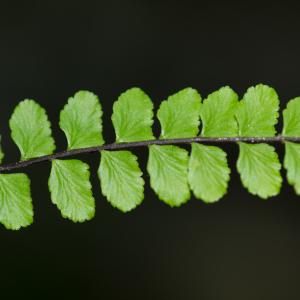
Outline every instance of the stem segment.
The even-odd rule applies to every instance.
[[[203,143],[235,143],[239,142],[258,143],[281,143],[286,141],[293,142],[300,142],[300,137],[290,137],[278,135],[273,137],[239,137],[241,136],[233,137],[204,137],[182,138],[171,139],[149,140],[142,141],[136,142],[118,143],[108,144],[105,145],[64,151],[52,154],[30,159],[25,161],[21,161],[13,163],[0,165],[0,173],[14,170],[24,168],[30,165],[59,158],[64,158],[74,156],[79,154],[88,153],[98,152],[104,150],[116,150],[149,146],[150,145],[167,145],[178,144]]]

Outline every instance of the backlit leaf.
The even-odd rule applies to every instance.
[[[68,149],[75,149],[102,145],[104,142],[102,134],[102,109],[98,97],[94,94],[88,91],[79,91],[73,97],[69,98],[68,102],[65,106],[60,115],[60,126],[66,135],[68,142]]]
[[[129,142],[136,141],[149,140],[154,139],[151,127],[153,123],[153,104],[151,100],[148,95],[144,93],[141,89],[137,88],[131,88],[120,95],[120,96],[113,106],[113,110],[112,121],[115,129],[116,135],[116,142]]]
[[[285,110],[283,110],[283,119],[284,123],[282,135],[287,136],[300,136],[300,96],[289,101]]]
[[[30,158],[37,157],[45,155],[52,154],[55,149],[55,145],[51,133],[50,123],[47,118],[46,111],[38,104],[35,101],[26,99],[20,103],[15,109],[13,114],[10,120],[10,125],[12,137],[14,141],[17,145],[21,153],[21,159],[26,160]]]
[[[1,143],[1,135],[0,137],[0,164],[1,164],[4,157],[4,154],[2,150]]]
[[[150,182],[151,186],[157,194],[160,199],[171,206],[179,206],[190,199],[190,192],[188,182],[188,153],[187,151],[176,146],[163,146],[153,145],[149,147],[149,158],[147,168],[150,175]]]
[[[239,128],[239,136],[274,136],[276,132],[274,126],[277,122],[279,105],[279,100],[276,91],[272,88],[266,85],[259,84],[259,85],[249,88],[243,98],[240,102],[236,113],[236,117],[238,122]]]
[[[49,182],[49,190],[50,188],[52,202],[57,205],[63,216],[72,220],[75,222],[82,222],[93,218],[95,211],[95,201],[92,194],[91,185],[89,180],[90,174],[88,165],[79,160],[59,160],[57,159],[52,161],[52,167]]]
[[[193,143],[192,148],[191,156],[189,162],[189,183],[196,197],[202,200],[207,203],[212,203],[217,201],[226,193],[230,174],[230,170],[227,164],[226,153],[221,149],[217,147],[213,146],[209,146]]]
[[[144,188],[144,181],[142,178],[142,173],[138,164],[137,157],[129,151],[101,151],[101,161],[98,173],[101,183],[102,192],[113,206],[124,212],[127,212],[133,209],[142,202],[144,195],[143,196]]]
[[[32,224],[33,220],[33,209],[31,196],[30,189],[30,181],[26,174],[0,174],[0,222],[8,229],[17,230],[28,225]]]
[[[280,190],[282,181],[280,173],[281,165],[280,163],[274,147],[267,144],[253,144],[239,143],[240,154],[237,163],[237,169],[240,174],[243,185],[247,188],[249,192],[260,197],[264,199],[278,194]]]
[[[287,171],[287,177],[288,183],[294,186],[294,189],[297,195],[300,195],[300,144],[289,142],[285,142],[285,152],[284,163],[284,167]]]
[[[200,109],[200,113],[202,124],[202,130],[201,135],[208,137],[221,137],[238,136],[238,129],[237,122],[235,118],[235,115],[238,104],[238,96],[230,87],[226,86],[210,94],[203,102]]]
[[[168,99],[162,102],[158,111],[157,116],[160,122],[161,126],[161,134],[160,138],[164,139],[171,138],[183,138],[192,137],[196,136],[199,130],[200,119],[199,112],[200,114],[201,97],[195,89],[187,88],[180,91],[173,95],[168,97]]]

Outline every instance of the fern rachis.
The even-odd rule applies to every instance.
[[[30,192],[30,180],[25,173],[12,173],[31,164],[49,160],[53,162],[49,182],[52,202],[57,205],[63,216],[77,222],[81,222],[91,219],[95,213],[95,201],[91,190],[89,166],[73,157],[81,153],[100,152],[101,160],[98,174],[103,194],[113,206],[126,213],[142,203],[144,196],[144,182],[138,162],[138,157],[132,153],[131,148],[148,146],[149,152],[147,170],[150,176],[150,184],[161,200],[171,206],[179,206],[189,200],[192,192],[196,197],[208,203],[219,201],[227,191],[230,175],[226,153],[219,147],[205,144],[234,142],[238,144],[240,150],[237,166],[243,185],[253,194],[265,199],[278,194],[282,183],[280,172],[281,165],[274,147],[266,143],[285,143],[286,152],[284,161],[288,182],[293,185],[296,193],[300,195],[300,105],[300,97],[290,101],[283,113],[284,127],[281,135],[276,135],[275,126],[278,120],[279,100],[275,90],[262,84],[248,89],[242,100],[238,101],[238,96],[230,87],[224,87],[212,93],[202,102],[201,96],[195,89],[189,88],[180,91],[161,103],[157,116],[161,126],[161,134],[159,139],[155,138],[152,131],[153,119],[153,104],[149,96],[137,87],[123,92],[113,106],[112,122],[116,133],[116,142],[112,144],[105,144],[102,133],[102,108],[97,95],[87,91],[80,91],[70,98],[60,115],[60,126],[66,136],[68,143],[68,150],[54,153],[55,143],[51,133],[51,126],[44,109],[33,100],[24,100],[16,108],[10,120],[11,136],[21,152],[21,161],[12,164],[0,165],[0,221],[6,228],[17,229],[30,225],[33,221],[33,210]],[[180,144],[191,144],[191,153],[179,147]],[[0,162],[5,157],[0,147]]]

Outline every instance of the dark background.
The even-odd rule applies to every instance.
[[[160,201],[149,188],[149,180],[146,175],[145,202],[131,213],[123,214],[110,206],[101,194],[96,174],[100,155],[94,154],[77,157],[91,164],[93,189],[97,207],[96,216],[91,222],[76,224],[62,218],[55,206],[51,204],[47,184],[50,168],[49,162],[26,169],[32,181],[32,193],[35,210],[35,223],[17,233],[0,228],[0,287],[1,299],[54,299],[62,297],[66,299],[231,299],[300,299],[299,277],[300,259],[300,201],[284,178],[281,194],[265,201],[250,195],[242,186],[236,172],[237,146],[225,146],[228,153],[232,174],[228,195],[215,205],[207,205],[193,198],[184,207],[172,209]],[[47,109],[59,151],[66,147],[65,139],[58,126],[59,112],[69,97],[80,89],[88,89],[99,95],[104,109],[104,133],[107,143],[115,140],[110,118],[113,102],[122,91],[133,86],[140,86],[151,96],[157,108],[161,100],[180,89],[189,86],[196,88],[204,96],[227,83],[241,95],[253,84],[264,83],[273,86],[280,95],[282,109],[290,98],[300,95],[300,28],[299,5],[253,3],[249,4],[209,3],[182,1],[151,1],[0,1],[0,130],[7,162],[18,160],[18,150],[9,137],[8,121],[15,106],[24,98],[34,98]],[[137,153],[144,172],[147,158],[147,149],[138,149]],[[279,145],[278,150],[282,160],[283,148]],[[160,127],[156,124],[155,129],[157,134]]]

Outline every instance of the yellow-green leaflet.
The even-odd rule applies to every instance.
[[[144,181],[142,178],[142,172],[139,167],[137,158],[131,151],[101,151],[101,160],[98,175],[100,180],[102,192],[113,206],[124,212],[130,211],[140,204],[144,198]],[[147,94],[139,88],[131,88],[121,94],[117,101],[113,104],[113,111],[112,120],[116,136],[116,143],[149,140],[155,139],[152,132],[153,116],[153,103]]]
[[[0,138],[0,162],[1,164],[4,157],[4,154],[2,150],[1,143],[1,135]]]
[[[242,183],[248,190],[252,194],[257,195],[264,199],[278,194],[280,190],[282,180],[280,173],[281,166],[276,152],[273,146],[265,144],[251,145],[244,143],[239,143],[239,155],[237,163],[237,169],[241,176]],[[236,116],[238,123],[240,136],[274,136],[276,132],[275,125],[277,123],[279,104],[279,100],[276,91],[268,86],[260,84],[259,85],[249,88],[239,104]]]
[[[188,201],[190,197],[190,192],[188,184],[188,153],[187,151],[176,146],[163,146],[153,145],[149,147],[149,158],[147,167],[150,177],[150,182],[151,186],[161,200],[171,206],[179,206]]]
[[[216,203],[227,193],[231,171],[227,161],[227,152],[230,147],[238,147],[239,151],[236,167],[244,187],[252,194],[264,199],[277,195],[282,185],[281,166],[275,147],[277,143],[284,143],[285,151],[283,163],[288,183],[293,186],[296,194],[300,195],[300,97],[290,100],[283,112],[283,132],[277,135],[275,126],[278,119],[279,99],[275,90],[267,85],[259,84],[248,89],[240,101],[236,92],[230,86],[225,86],[207,95],[203,101],[197,90],[189,87],[172,94],[155,107],[157,114],[154,121],[154,106],[150,96],[137,86],[122,92],[112,106],[112,114],[111,119],[115,134],[107,134],[108,143],[104,144],[102,125],[102,107],[97,96],[89,91],[80,91],[70,98],[60,114],[60,128],[64,131],[68,144],[67,149],[59,149],[57,153],[53,153],[55,146],[51,133],[50,123],[44,109],[33,100],[23,100],[15,109],[10,119],[11,137],[21,151],[21,161],[2,164],[4,154],[2,150],[0,137],[0,221],[6,228],[17,229],[27,226],[33,222],[33,211],[30,193],[30,181],[26,174],[14,172],[37,163],[50,162],[52,166],[48,183],[52,201],[58,208],[63,216],[75,222],[82,222],[92,219],[95,215],[95,202],[90,181],[89,165],[83,161],[69,158],[80,155],[85,159],[101,158],[98,173],[102,195],[97,195],[103,202],[105,197],[111,206],[125,213],[134,210],[144,201],[144,185],[149,184],[160,200],[172,207],[178,207],[187,202],[192,195],[206,203]],[[139,166],[139,161],[143,165],[147,162],[146,170]],[[228,148],[222,145],[229,143],[233,145]],[[4,148],[9,151],[9,141]],[[105,99],[104,104],[110,103],[110,99]],[[105,104],[103,109],[110,111]]]
[[[287,177],[288,183],[292,185],[297,195],[300,195],[300,145],[296,143],[289,142],[285,142],[285,147],[284,166],[285,170],[286,169],[287,173]]]
[[[190,88],[187,88],[180,91],[175,94],[168,97],[168,99],[162,102],[158,111],[157,116],[160,122],[161,126],[161,133],[160,137],[164,139],[169,138],[178,138],[191,137],[196,136],[199,130],[200,119],[199,112],[200,112],[201,98],[200,94],[194,89]]]
[[[104,142],[102,134],[102,109],[98,97],[94,94],[88,91],[79,91],[73,97],[69,98],[68,102],[60,114],[60,126],[66,135],[68,143],[68,149],[75,149],[102,145]]]
[[[52,202],[57,205],[62,214],[63,217],[73,220],[75,222],[82,222],[91,219],[95,213],[95,201],[92,194],[92,188],[89,180],[90,174],[88,165],[78,160],[56,160],[58,159],[52,161],[52,167],[49,182],[49,188],[51,195]]]
[[[153,104],[150,98],[145,92],[138,88],[131,88],[120,95],[120,96],[113,106],[113,111],[112,120],[116,135],[116,142],[129,142],[136,141],[149,140],[154,139],[151,127],[153,123]]]
[[[285,142],[285,146],[284,167],[287,172],[287,179],[289,183],[294,186],[294,189],[298,196],[300,193],[300,144],[295,143],[291,142]],[[287,136],[300,136],[300,96],[289,101],[287,106],[283,113],[283,117],[284,125],[282,135]]]
[[[189,173],[188,177],[190,186],[195,196],[207,203],[213,203],[222,198],[227,191],[228,182],[230,177],[230,170],[227,163],[227,155],[222,149],[214,146],[210,146],[193,143],[189,163]],[[200,113],[202,124],[201,136],[208,137],[224,137],[236,136],[238,132],[238,127],[235,115],[238,104],[238,96],[230,87],[226,86],[210,94],[203,102],[200,108]]]
[[[45,109],[43,108],[33,100],[27,99],[19,103],[19,104],[15,109],[9,123],[10,125],[12,138],[17,145],[21,153],[21,160],[26,160],[32,158],[50,154],[55,150],[55,146],[54,141],[51,135],[50,123],[48,120]]]
[[[277,123],[279,106],[279,99],[276,91],[272,88],[266,85],[259,84],[257,86],[249,88],[240,102],[237,109],[236,116],[239,128],[239,136],[274,136],[276,132],[274,125]]]
[[[187,151],[176,146],[163,146],[153,145],[149,147],[149,157],[147,167],[150,177],[150,184],[160,199],[171,206],[179,206],[186,202],[190,199],[190,191],[188,183],[188,165],[189,157]],[[160,139],[189,137],[196,136],[199,130],[201,97],[199,93],[194,89],[190,88],[186,88],[169,97],[162,102],[158,111],[157,116],[161,125]]]
[[[238,126],[237,122],[235,118],[235,114],[238,106],[238,96],[230,87],[226,86],[208,95],[208,96],[203,102],[200,108],[200,113],[202,125],[202,130],[201,135],[208,137],[223,137],[238,136]]]
[[[230,170],[227,164],[226,153],[221,149],[217,147],[213,146],[207,146],[199,144],[193,143],[192,148],[191,156],[189,162],[189,173],[188,177],[190,186],[194,193],[196,197],[202,200],[207,203],[212,203],[217,201],[226,193],[230,174]]]
[[[241,180],[243,184],[248,190],[252,194],[257,195],[262,198],[265,199],[269,197],[277,195],[280,191],[282,181],[280,173],[281,165],[280,163],[274,147],[267,144],[253,144],[239,143],[240,154],[237,163],[237,168],[241,176]]]
[[[30,189],[30,181],[27,175],[19,173],[21,174],[0,174],[0,222],[8,229],[17,230],[21,228],[30,225],[33,221],[33,209],[31,196]]]
[[[106,196],[109,202],[115,207],[124,212],[127,212],[133,209],[141,203],[144,197],[144,181],[142,178],[142,172],[138,165],[137,157],[129,151],[101,151],[101,161],[98,174],[101,184],[102,193]]]
[[[300,96],[289,101],[287,105],[286,109],[283,110],[283,128],[282,135],[287,136],[300,136]]]

